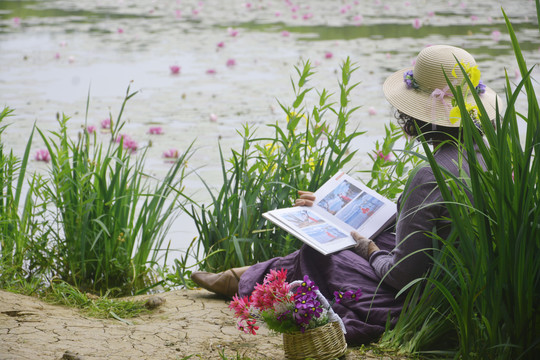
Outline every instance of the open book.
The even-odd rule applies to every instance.
[[[359,181],[340,171],[315,192],[316,199],[312,207],[303,206],[273,210],[263,214],[263,217],[279,226],[313,248],[326,255],[344,249],[352,247],[356,244],[350,233],[355,230],[367,238],[373,238],[395,219],[396,211],[396,204],[367,187]]]

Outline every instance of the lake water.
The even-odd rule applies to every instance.
[[[392,119],[393,111],[384,99],[381,88],[384,79],[394,71],[411,65],[419,50],[430,44],[444,43],[467,48],[479,63],[483,81],[501,94],[504,89],[504,70],[513,82],[519,79],[509,37],[502,17],[501,6],[511,19],[529,66],[540,61],[540,39],[533,0],[485,1],[430,0],[290,1],[279,0],[223,1],[48,0],[44,1],[0,1],[0,106],[8,106],[15,110],[1,141],[21,156],[33,123],[43,130],[57,130],[56,113],[65,113],[69,117],[74,138],[84,125],[86,102],[90,99],[87,124],[98,128],[98,138],[105,137],[99,130],[103,119],[117,116],[128,85],[138,93],[128,104],[123,118],[128,122],[124,131],[142,147],[150,144],[147,160],[147,171],[157,176],[163,175],[169,167],[162,154],[169,149],[184,150],[193,140],[197,149],[190,163],[192,167],[204,166],[198,171],[206,181],[219,185],[218,142],[226,155],[241,141],[236,131],[245,123],[257,126],[261,135],[267,131],[265,124],[286,120],[276,100],[288,105],[294,100],[290,80],[296,73],[293,67],[308,59],[315,65],[316,73],[311,85],[336,91],[340,64],[348,57],[360,67],[352,80],[361,83],[352,94],[353,105],[363,107],[352,117],[352,125],[369,132],[354,144],[360,151],[357,167],[368,166],[366,154],[383,134],[384,125]],[[181,217],[171,233],[174,248],[183,248],[196,234],[188,219]],[[46,171],[48,164],[32,160],[32,169]],[[189,188],[202,188],[200,181],[194,177],[186,182]],[[32,154],[45,146],[36,136],[32,146]],[[161,127],[163,135],[150,135],[149,127]],[[171,65],[180,67],[177,74],[171,73]]]

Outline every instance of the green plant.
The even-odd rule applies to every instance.
[[[402,193],[406,183],[408,173],[415,167],[421,163],[421,159],[416,155],[419,149],[418,144],[415,139],[405,137],[405,141],[403,145],[403,149],[395,149],[396,144],[404,139],[403,131],[401,127],[391,122],[385,127],[385,135],[382,142],[376,141],[376,147],[373,154],[368,154],[373,161],[372,170],[362,172],[369,172],[371,178],[366,182],[366,185],[389,199],[394,200]]]
[[[87,132],[81,133],[76,143],[70,139],[67,132],[68,117],[59,118],[60,131],[47,136],[38,129],[51,157],[50,181],[38,194],[51,205],[49,215],[52,220],[49,237],[49,243],[55,251],[51,274],[86,291],[101,293],[114,290],[118,294],[129,294],[155,281],[151,268],[155,264],[167,231],[177,215],[181,205],[182,181],[185,176],[185,163],[189,156],[189,149],[174,163],[162,181],[150,182],[150,177],[144,173],[145,149],[137,156],[124,148],[120,130],[123,125],[121,118],[126,102],[136,93],[130,93],[129,86],[116,122],[111,127],[111,141],[107,146],[91,140],[91,135]]]
[[[43,261],[41,256],[47,249],[36,249],[33,244],[42,244],[47,234],[40,230],[40,221],[38,220],[44,211],[39,204],[35,203],[34,193],[42,184],[39,177],[35,176],[28,182],[26,190],[24,182],[27,168],[34,129],[30,133],[22,160],[15,157],[11,151],[7,153],[1,140],[1,136],[7,125],[0,127],[0,285],[9,286],[9,282],[13,281],[17,282],[25,277],[31,277],[39,267],[36,261]],[[6,107],[0,114],[0,122],[12,114],[12,110]],[[30,258],[35,259],[23,267],[24,262]]]
[[[382,343],[409,352],[422,352],[463,359],[531,359],[536,357],[540,346],[540,229],[540,157],[540,110],[530,76],[532,69],[528,69],[510,21],[503,11],[522,78],[513,91],[507,76],[507,107],[503,114],[498,109],[494,128],[491,124],[478,94],[473,94],[480,111],[480,121],[486,135],[487,145],[480,137],[470,116],[460,88],[449,83],[461,112],[464,130],[462,150],[470,169],[470,176],[452,176],[437,166],[430,150],[425,146],[426,158],[433,170],[452,220],[452,231],[448,239],[434,238],[434,266],[430,274],[411,285],[404,310],[394,329],[385,333]],[[516,99],[524,93],[527,97],[527,114],[519,114],[515,107]],[[518,124],[520,118],[528,124],[524,137],[520,135]],[[478,149],[485,161],[485,168],[477,162],[474,153]],[[466,77],[467,85],[472,88],[472,82]],[[535,3],[540,13],[540,1]]]
[[[339,100],[337,104],[330,101],[332,96],[325,88],[317,94],[317,102],[308,108],[307,101],[313,89],[306,87],[313,73],[310,61],[305,62],[302,69],[295,68],[299,77],[296,82],[291,80],[296,98],[291,107],[280,105],[287,119],[286,125],[281,122],[270,125],[274,132],[273,137],[255,138],[254,133],[246,124],[240,134],[243,140],[241,149],[232,151],[231,157],[227,161],[220,150],[223,184],[216,195],[206,182],[205,184],[212,199],[209,206],[195,204],[188,211],[194,220],[199,234],[199,246],[197,253],[206,255],[201,263],[204,268],[214,271],[250,264],[277,256],[283,256],[298,248],[301,243],[286,232],[266,224],[262,214],[275,208],[291,206],[297,190],[315,190],[349,162],[356,152],[348,150],[350,143],[361,132],[353,131],[349,136],[346,131],[350,116],[358,109],[349,107],[350,93],[358,84],[350,84],[350,77],[356,69],[348,58],[342,65]],[[332,120],[326,119],[333,114]]]

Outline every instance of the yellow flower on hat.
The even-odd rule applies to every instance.
[[[471,67],[469,63],[464,63],[460,62],[460,63],[464,69],[467,75],[473,84],[474,87],[478,86],[481,77],[481,73],[477,65]],[[456,71],[456,69],[459,67],[457,63],[452,70],[452,75],[456,78],[458,77]]]
[[[451,109],[449,116],[449,121],[453,124],[454,124],[461,120],[461,113],[459,107],[460,106],[456,106]],[[465,103],[467,111],[470,115],[471,119],[476,120],[479,118],[480,113],[479,108],[475,105],[467,103]]]

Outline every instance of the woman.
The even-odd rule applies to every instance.
[[[352,303],[341,302],[333,305],[334,310],[343,320],[347,331],[346,339],[349,344],[367,343],[376,340],[383,332],[388,319],[393,323],[401,311],[403,304],[403,296],[397,297],[398,292],[413,280],[422,276],[431,266],[430,250],[433,246],[433,231],[442,238],[448,237],[451,225],[448,211],[442,203],[442,197],[431,168],[426,164],[413,170],[403,193],[398,202],[398,214],[395,226],[383,232],[373,240],[367,239],[355,232],[351,233],[357,244],[355,248],[325,256],[305,245],[299,250],[287,256],[273,259],[244,268],[233,269],[217,274],[199,272],[192,274],[192,279],[204,288],[230,297],[237,292],[241,296],[250,295],[256,283],[261,283],[270,269],[288,269],[288,281],[302,279],[305,274],[319,286],[322,293],[328,298],[332,298],[334,291],[360,288],[363,294],[360,301]],[[480,75],[473,57],[463,49],[445,45],[437,45],[423,49],[418,56],[414,67],[400,70],[386,79],[383,90],[388,101],[396,108],[398,121],[409,136],[418,136],[417,128],[434,149],[434,158],[439,165],[458,177],[461,170],[468,172],[467,161],[462,161],[456,143],[461,137],[459,109],[452,104],[452,94],[448,89],[446,76],[457,85],[463,86],[465,99],[472,115],[477,111],[471,93],[463,79],[463,74],[457,63],[457,58],[473,82],[491,119],[495,118],[496,94],[480,82]],[[312,193],[301,191],[295,205],[311,206],[315,200]],[[482,159],[477,155],[479,161],[483,163]]]

